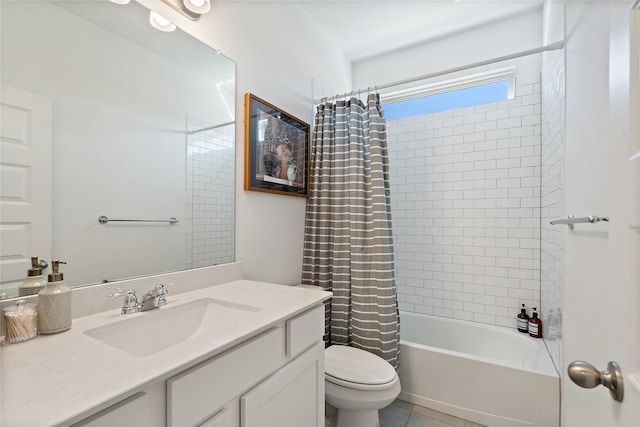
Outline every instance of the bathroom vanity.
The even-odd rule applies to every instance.
[[[2,346],[2,384],[0,424],[7,427],[56,425],[101,426],[129,425],[142,426],[261,426],[270,425],[303,427],[324,426],[324,313],[323,302],[332,295],[325,291],[243,280],[234,281],[187,292],[167,295],[167,305],[155,310],[125,315],[114,309],[74,319],[71,330],[57,335],[41,336],[23,343]]]

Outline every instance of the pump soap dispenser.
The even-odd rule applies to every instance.
[[[63,275],[59,270],[59,264],[66,264],[65,261],[52,261],[52,273],[48,275],[48,282],[45,288],[39,293],[38,306],[38,332],[41,334],[52,334],[65,331],[70,329],[72,321],[71,316],[71,290],[64,284]]]
[[[528,333],[529,331],[529,317],[526,312],[525,304],[522,304],[521,312],[517,316],[517,327],[518,331],[524,333]]]
[[[537,310],[534,306],[532,309],[532,315],[529,321],[529,336],[536,338],[542,338],[542,321],[538,317]]]
[[[28,271],[28,277],[19,287],[19,297],[38,294],[46,285],[46,281],[43,275],[43,269],[48,268],[48,263],[44,260],[38,260],[38,257],[31,257],[31,267]]]

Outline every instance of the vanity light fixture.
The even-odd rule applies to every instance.
[[[131,1],[129,0],[110,0],[111,2],[122,5],[128,4]]]
[[[198,20],[202,14],[209,12],[211,8],[211,0],[162,0],[162,2],[168,5],[186,17],[192,20]]]
[[[176,26],[172,22],[153,11],[150,11],[150,15],[149,20],[150,24],[155,28],[161,31],[167,32],[171,32],[175,30]]]
[[[210,11],[211,5],[210,0],[183,0],[184,7],[193,12],[199,14],[204,14]]]

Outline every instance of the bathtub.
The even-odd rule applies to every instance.
[[[558,427],[560,417],[560,380],[543,341],[518,332],[514,329],[406,312],[401,312],[401,334],[399,375],[402,389],[399,399],[491,427],[508,427],[523,426]]]

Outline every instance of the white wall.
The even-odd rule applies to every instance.
[[[528,13],[444,38],[398,51],[384,56],[377,57],[354,64],[353,76],[355,90],[365,88],[441,71],[530,49],[540,47],[542,42],[542,11],[533,11]],[[540,57],[535,55],[510,62],[525,70],[540,71]],[[491,68],[503,67],[507,63],[499,63]],[[433,81],[451,78],[449,74]],[[477,72],[483,69],[478,68],[469,72]]]
[[[94,120],[78,102],[69,113],[56,106],[56,117],[70,123],[75,134],[63,134],[55,128],[59,140],[54,155],[58,175],[54,177],[55,218],[61,225],[54,230],[55,258],[77,260],[65,268],[67,280],[72,284],[92,283],[103,277],[123,277],[158,271],[158,258],[165,271],[183,267],[186,221],[168,229],[158,240],[149,233],[150,227],[138,228],[135,244],[128,243],[133,231],[128,227],[106,228],[97,223],[97,216],[102,214],[114,217],[185,217],[185,187],[184,110],[181,103],[197,96],[170,85],[163,85],[172,95],[148,101],[142,106],[150,119],[162,117],[162,128],[145,125],[136,101],[123,103],[130,109],[115,112],[118,119],[128,124],[132,130],[114,146],[99,142],[109,134],[109,130],[86,126]],[[306,199],[243,191],[244,161],[244,92],[251,92],[309,123],[313,120],[312,93],[314,85],[331,93],[351,87],[351,67],[342,55],[314,30],[314,23],[301,7],[287,2],[213,2],[212,11],[197,22],[190,21],[157,0],[142,0],[144,5],[161,13],[213,48],[219,49],[237,63],[235,111],[236,172],[235,176],[236,228],[236,259],[245,261],[246,278],[292,284],[299,283],[301,274],[304,218]],[[22,82],[27,75],[41,73],[56,74],[47,63],[48,54],[65,59],[64,50],[71,43],[80,44],[86,52],[85,62],[79,66],[67,66],[60,75],[68,89],[59,95],[74,99],[80,93],[113,97],[123,91],[136,94],[144,87],[155,87],[157,74],[179,75],[171,65],[159,64],[156,71],[147,75],[133,75],[128,64],[139,57],[151,65],[156,58],[128,50],[124,39],[111,42],[75,37],[55,43],[63,52],[41,47],[46,51],[29,56],[17,51],[23,58],[17,60],[3,50],[3,82],[28,89]],[[84,87],[85,75],[105,74],[108,81],[111,72],[125,76],[125,83],[114,83],[117,90],[104,86],[100,94]],[[116,179],[103,179],[109,172],[140,161],[150,166],[153,172],[116,175]],[[51,11],[40,31],[64,38],[46,25],[65,25],[65,13],[50,5]],[[90,47],[97,45],[114,50],[127,57],[115,63],[104,63],[101,50]],[[141,126],[155,130],[154,140],[141,145],[137,136]],[[179,124],[167,116],[164,109],[181,112]],[[106,252],[115,252],[121,257],[109,263],[104,261]],[[20,65],[24,72],[7,73],[7,64]],[[81,151],[97,161],[79,160]],[[47,94],[46,87],[33,87],[31,91]],[[147,260],[153,260],[153,268],[140,269]],[[135,265],[136,271],[125,270],[126,265]],[[71,172],[68,164],[79,167]],[[217,117],[221,114],[195,114]],[[149,96],[138,96],[140,103]],[[44,63],[33,63],[39,57]],[[102,206],[98,212],[92,206]],[[91,237],[91,232],[103,234]],[[89,199],[99,202],[89,204]]]
[[[351,87],[351,66],[339,51],[322,37],[310,17],[297,4],[286,2],[212,2],[212,11],[197,22],[191,22],[154,0],[143,0],[142,3],[164,13],[181,27],[211,46],[219,49],[237,63],[236,119],[237,165],[236,230],[237,260],[244,261],[245,278],[289,284],[300,283],[302,264],[304,221],[306,199],[243,190],[244,168],[244,93],[250,92],[310,124],[313,120],[312,86],[318,85],[331,94]]]

